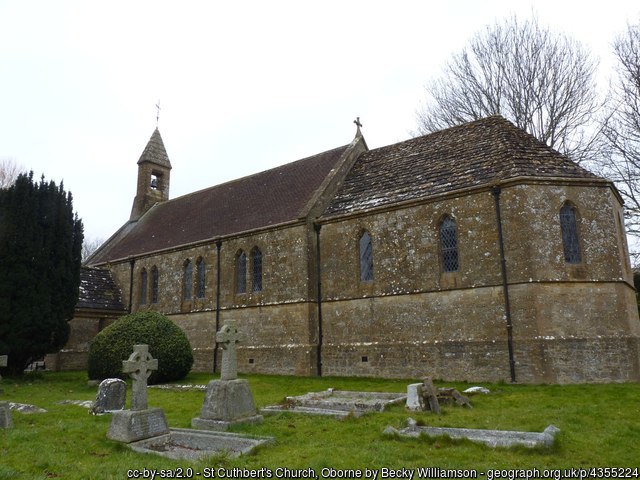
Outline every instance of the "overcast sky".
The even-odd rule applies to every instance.
[[[138,158],[156,126],[156,102],[161,101],[159,128],[172,164],[171,198],[309,156],[350,142],[355,134],[354,119],[359,115],[368,145],[373,148],[407,139],[415,126],[415,112],[424,98],[424,85],[437,75],[453,52],[460,50],[474,33],[512,14],[528,19],[534,11],[542,25],[564,32],[587,46],[600,60],[603,89],[612,71],[611,42],[630,23],[640,22],[639,1],[461,1],[246,1],[58,1],[0,0],[0,159],[9,158],[47,179],[64,180],[65,188],[73,193],[75,209],[84,221],[87,239],[107,238],[128,219],[135,192]]]

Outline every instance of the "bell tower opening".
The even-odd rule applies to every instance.
[[[130,219],[130,221],[136,221],[145,214],[151,207],[157,203],[167,201],[169,197],[170,175],[171,165],[158,129],[156,127],[138,162],[138,175],[136,196],[133,203]]]

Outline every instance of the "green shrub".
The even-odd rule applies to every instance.
[[[188,374],[193,363],[193,358],[191,346],[184,332],[164,315],[156,312],[140,312],[124,316],[98,334],[90,345],[89,356],[88,375],[90,379],[99,380],[106,378],[120,378],[125,379],[129,376],[122,373],[122,361],[128,359],[132,352],[135,344],[149,344],[149,353],[158,360],[158,370],[154,371],[148,380],[150,384],[182,379]]]

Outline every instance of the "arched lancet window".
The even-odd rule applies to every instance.
[[[148,282],[148,278],[146,269],[143,268],[140,274],[140,304],[144,306],[147,302]]]
[[[577,222],[576,209],[568,202],[565,203],[560,210],[560,221],[564,253],[565,262],[573,264],[581,263],[581,253],[579,241]]]
[[[158,270],[156,266],[153,266],[151,270],[152,282],[151,299],[151,303],[155,305],[158,301],[158,292],[159,278],[159,274]]]
[[[237,254],[236,261],[236,293],[241,294],[246,293],[246,282],[247,270],[246,272],[247,262],[246,255],[242,250]]]
[[[455,221],[449,216],[445,216],[442,221],[439,228],[440,241],[442,260],[442,267],[444,272],[451,272],[458,271],[459,267],[458,245],[457,238],[457,229]]]
[[[252,270],[252,292],[258,292],[262,291],[262,254],[259,248],[255,247],[251,252]]]
[[[360,238],[359,243],[360,272],[360,281],[374,281],[373,266],[373,259],[372,240],[370,235],[366,230]]]
[[[193,265],[191,261],[187,259],[184,264],[183,273],[183,300],[190,300],[192,297],[193,275]]]
[[[201,299],[205,297],[206,280],[205,265],[204,259],[201,256],[197,261],[197,290],[196,294],[197,298]]]

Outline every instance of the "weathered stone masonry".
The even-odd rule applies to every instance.
[[[238,369],[243,372],[307,375],[351,375],[418,378],[426,375],[451,380],[509,380],[557,383],[640,380],[640,329],[624,232],[621,199],[611,183],[584,170],[498,116],[370,151],[359,132],[351,144],[281,167],[172,200],[140,201],[158,196],[147,181],[150,174],[168,195],[170,163],[157,129],[139,161],[138,192],[131,219],[92,257],[91,264],[109,271],[122,292],[122,303],[133,310],[152,309],[165,313],[186,332],[194,349],[196,370],[209,371],[214,367],[215,333],[225,320],[234,320],[247,337],[238,350]],[[571,264],[565,257],[559,211],[566,204],[574,211],[580,260]],[[455,269],[446,272],[439,229],[445,217],[454,221],[457,237]],[[359,243],[364,232],[371,236],[373,279],[361,280]],[[252,292],[252,252],[257,248],[262,254],[262,289]],[[143,268],[148,273],[158,269],[158,302],[150,302],[151,277],[147,275],[147,298],[141,302]],[[246,293],[237,292],[239,252],[247,254]],[[205,266],[205,298],[197,298],[196,263],[202,259]],[[187,259],[193,264],[192,297],[184,299],[184,270]],[[503,274],[495,194],[499,200],[506,279]],[[507,321],[511,322],[511,356],[508,349]]]

